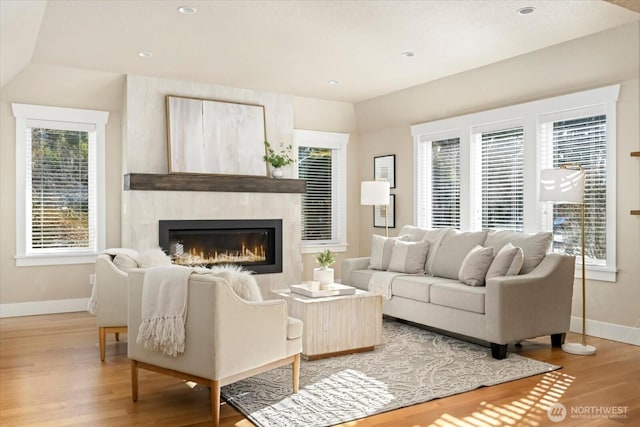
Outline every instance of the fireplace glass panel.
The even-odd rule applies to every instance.
[[[205,266],[210,267],[231,264],[240,265],[257,273],[270,273],[282,271],[282,265],[281,220],[177,220],[175,221],[160,221],[160,245],[171,257],[175,264],[190,266]]]

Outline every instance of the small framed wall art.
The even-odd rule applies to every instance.
[[[396,188],[395,179],[395,155],[387,155],[381,156],[374,157],[374,180],[387,180],[390,184],[390,188]]]
[[[373,207],[374,211],[374,227],[379,228],[384,228],[387,226],[384,224],[388,224],[388,228],[395,228],[395,194],[390,194],[389,199],[389,205],[377,205]]]

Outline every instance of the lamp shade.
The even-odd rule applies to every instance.
[[[549,169],[541,170],[540,181],[540,201],[550,201],[560,203],[569,203],[580,204],[584,202],[585,173],[583,169],[557,168],[559,169]]]
[[[361,183],[361,205],[389,205],[390,193],[390,183],[386,181],[365,181]]]

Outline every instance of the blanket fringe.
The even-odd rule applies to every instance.
[[[142,345],[145,349],[162,352],[163,354],[174,357],[184,352],[185,348],[185,334],[184,319],[180,316],[172,316],[170,317],[159,317],[143,320],[140,325],[136,342]]]

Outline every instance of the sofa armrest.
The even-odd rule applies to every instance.
[[[568,332],[570,322],[574,279],[575,257],[561,254],[547,254],[540,264],[532,272],[522,275],[498,277],[487,280],[485,303],[487,341],[498,344],[545,335]]]
[[[112,262],[112,256],[105,254],[101,254],[96,258],[95,269],[95,275],[96,299],[97,303],[96,310],[96,322],[98,327],[115,327],[127,325],[128,273],[121,270]]]
[[[347,285],[351,284],[350,276],[353,271],[358,270],[367,269],[370,263],[370,257],[360,257],[358,258],[350,258],[342,260],[341,271],[341,283]]]

